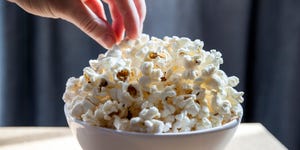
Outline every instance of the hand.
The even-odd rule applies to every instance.
[[[84,32],[100,44],[106,48],[111,48],[115,44],[119,42],[124,38],[124,33],[126,29],[126,36],[132,39],[137,38],[142,31],[144,21],[146,13],[146,9],[145,0],[102,0],[109,5],[110,12],[112,19],[112,24],[108,23],[104,10],[102,2],[99,0],[7,0],[15,3],[26,11],[32,14],[44,17],[55,18],[60,18],[68,21],[72,23],[78,27]]]

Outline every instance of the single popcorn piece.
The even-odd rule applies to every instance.
[[[136,132],[158,133],[185,132],[206,129],[223,125],[236,118],[241,118],[243,114],[243,110],[240,104],[243,102],[243,93],[233,88],[238,85],[239,81],[238,77],[232,76],[228,77],[224,71],[220,70],[220,65],[223,63],[222,54],[215,50],[206,51],[203,49],[204,43],[199,40],[193,41],[187,38],[171,37],[165,37],[161,39],[142,34],[137,40],[123,40],[120,44],[115,46],[104,54],[100,54],[97,59],[89,61],[90,67],[83,68],[83,75],[78,78],[71,77],[67,82],[66,88],[63,98],[69,111],[70,115],[76,119],[81,120],[91,125],[121,130]]]

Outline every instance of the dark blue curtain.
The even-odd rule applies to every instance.
[[[187,1],[177,0],[147,0],[147,16],[144,27],[144,32],[157,37],[170,36],[184,36],[194,39],[200,39],[204,41],[206,50],[215,48],[223,53],[224,63],[221,67],[230,75],[237,75],[240,79],[239,90],[245,91],[244,112],[245,110],[244,122],[259,122],[266,126],[284,145],[291,149],[300,149],[299,138],[300,140],[300,131],[296,129],[300,124],[300,120],[297,113],[297,108],[300,104],[299,88],[300,60],[300,1],[294,0],[287,0],[283,1],[277,0],[221,0],[191,0]],[[88,60],[97,58],[98,53],[104,53],[104,49],[71,24],[61,20],[54,20],[36,17],[25,12],[13,4],[6,2],[0,2],[2,19],[0,23],[0,42],[1,70],[0,77],[3,77],[1,81],[0,124],[5,126],[22,125],[48,125],[66,125],[63,109],[62,95],[64,91],[66,81],[69,77],[81,75],[84,67],[88,65]]]
[[[4,6],[4,2],[2,1],[0,1],[0,126],[4,123],[1,122],[2,119],[3,121],[3,115],[1,115],[1,110],[3,110],[3,96],[2,98],[3,94],[3,77],[4,73],[3,71],[4,63],[3,56],[4,48],[3,44],[4,40],[3,29],[4,24],[3,21],[4,20],[3,17],[4,11],[3,11]]]

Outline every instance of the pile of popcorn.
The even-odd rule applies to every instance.
[[[243,102],[243,92],[238,92],[233,88],[239,83],[239,79],[234,76],[228,77],[224,71],[220,70],[220,66],[223,62],[221,53],[215,50],[207,51],[203,50],[204,43],[199,40],[192,41],[188,38],[170,37],[166,37],[160,39],[143,34],[137,40],[125,40],[104,54],[100,54],[96,60],[89,60],[90,67],[84,68],[83,75],[78,78],[73,77],[68,80],[66,86],[66,90],[63,96],[67,109],[72,117],[83,121],[90,125],[135,132],[160,133],[171,133],[193,131],[220,126],[237,118],[241,118],[243,114],[243,110],[239,103]]]

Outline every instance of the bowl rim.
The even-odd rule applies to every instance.
[[[193,131],[182,132],[174,133],[151,133],[137,132],[131,131],[119,130],[108,128],[97,126],[93,126],[80,120],[73,117],[72,117],[68,111],[67,106],[67,102],[64,106],[64,110],[65,116],[69,124],[69,121],[74,122],[85,127],[87,127],[102,131],[107,132],[114,134],[119,134],[137,136],[188,136],[192,135],[205,134],[217,132],[233,128],[237,127],[240,124],[241,120],[242,117],[237,118],[221,126],[204,129]]]

